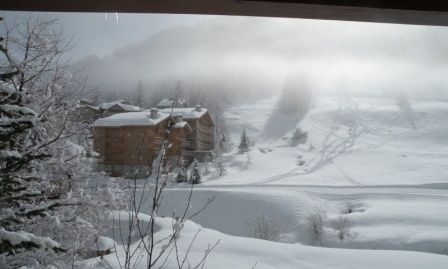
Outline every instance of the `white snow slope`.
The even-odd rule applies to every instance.
[[[288,147],[287,140],[267,141],[260,137],[265,124],[275,106],[275,99],[261,101],[253,104],[234,107],[227,112],[228,125],[232,128],[232,139],[237,146],[242,128],[246,128],[249,137],[256,143],[249,154],[251,165],[244,171],[244,164],[247,160],[246,156],[232,156],[231,160],[233,164],[226,176],[206,184],[269,184],[347,186],[370,185],[406,185],[448,182],[448,103],[438,102],[417,103],[413,105],[415,120],[417,129],[414,130],[406,115],[400,110],[393,99],[354,98],[345,100],[327,97],[322,97],[317,99],[314,107],[298,125],[303,130],[308,132],[308,142],[298,147]],[[297,165],[298,157],[306,163],[302,167]],[[310,150],[310,143],[314,149]],[[239,162],[240,166],[235,165]]]
[[[394,100],[365,98],[345,99],[321,97],[303,120],[298,125],[303,130],[308,132],[308,143],[294,147],[289,146],[287,138],[269,142],[262,138],[264,125],[275,106],[275,99],[261,101],[232,108],[226,114],[235,147],[231,153],[225,155],[226,176],[218,177],[212,173],[206,177],[206,182],[196,187],[192,207],[199,207],[212,197],[216,197],[206,212],[195,218],[200,225],[238,236],[248,236],[248,224],[255,215],[262,214],[282,224],[285,230],[282,241],[313,244],[305,224],[309,215],[323,210],[329,215],[323,246],[350,248],[412,250],[448,254],[448,162],[448,103],[438,102],[424,102],[413,104],[415,130],[404,112],[400,111]],[[168,190],[163,213],[170,217],[173,210],[182,210],[187,191],[179,187]],[[353,237],[340,241],[330,227],[331,221],[340,216],[348,218],[353,224]],[[243,126],[255,145],[248,154],[238,154],[236,149]],[[306,162],[303,166],[297,166],[298,160]],[[351,209],[354,213],[346,214]]]
[[[262,137],[264,127],[275,106],[275,98],[230,108],[226,113],[234,148],[223,156],[226,174],[219,178],[210,164],[210,174],[202,176],[203,184],[195,186],[190,212],[200,208],[208,199],[215,197],[210,207],[192,220],[204,227],[195,243],[191,255],[193,265],[207,247],[220,239],[220,244],[208,257],[205,268],[254,268],[288,268],[448,268],[448,102],[414,102],[412,115],[401,111],[392,99],[318,97],[312,109],[298,125],[304,131],[308,132],[308,143],[293,147],[288,144],[291,132],[285,134],[284,139],[268,140]],[[254,216],[261,214],[280,224],[282,229],[280,243],[250,238],[249,227]],[[184,211],[189,186],[174,185],[166,190],[159,216],[171,216]],[[327,212],[321,242],[317,243],[306,225],[309,217],[320,212]],[[340,241],[330,223],[342,215],[353,224],[349,236]],[[249,153],[237,154],[237,147],[243,126],[254,143]],[[180,242],[184,249],[200,226],[189,221],[185,226]],[[159,232],[163,234],[172,228],[165,222]],[[170,218],[161,218],[162,224]],[[110,254],[107,259],[113,264]],[[173,263],[167,268],[176,268]]]
[[[289,244],[242,237],[230,236],[210,229],[206,229],[188,220],[181,231],[181,235],[177,242],[180,253],[180,262],[189,247],[190,241],[195,243],[190,250],[187,261],[183,268],[192,268],[199,263],[208,247],[219,241],[217,246],[206,259],[204,268],[222,269],[237,268],[257,268],[272,269],[277,268],[290,269],[344,269],[352,268],[373,269],[419,269],[423,268],[440,269],[445,269],[448,262],[448,256],[414,252],[393,251],[350,250],[312,247],[296,244]],[[123,267],[125,254],[119,247],[117,252],[106,256],[102,259],[98,258],[91,259],[79,265],[75,268],[90,268],[97,269],[120,268],[117,258],[118,256]],[[172,231],[173,220],[169,218],[159,218],[157,223],[162,228],[156,234],[156,241],[169,235]],[[132,260],[137,261],[132,268],[140,269],[147,268],[144,248],[142,246],[136,253]],[[174,254],[168,258],[164,268],[171,269],[179,269]],[[159,244],[159,248],[155,249],[155,253],[160,253],[163,244]],[[161,266],[165,256],[162,257],[156,267]],[[197,238],[193,239],[199,230]],[[137,241],[133,248],[137,246]]]

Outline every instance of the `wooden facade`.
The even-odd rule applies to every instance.
[[[187,136],[187,140],[189,144],[186,150],[195,151],[212,151],[214,148],[214,124],[212,118],[208,112],[201,117],[197,119],[184,119],[189,125],[193,130],[191,134]]]
[[[140,110],[140,108],[129,104],[123,100],[119,100],[111,102],[103,103],[98,105],[94,105],[85,101],[81,101],[81,102],[77,107],[77,113],[76,120],[80,122],[91,123],[100,118],[107,117],[119,113],[136,112]]]
[[[163,141],[167,138],[171,145],[168,150],[167,155],[169,158],[184,157],[186,161],[191,161],[195,158],[199,159],[204,153],[211,154],[214,146],[214,125],[213,120],[209,112],[203,108],[198,112],[199,108],[182,108],[182,110],[178,109],[169,114],[165,112],[154,112],[159,116],[152,119],[152,112],[138,112],[124,113],[107,118],[98,120],[93,126],[94,136],[94,150],[99,153],[99,158],[98,163],[101,169],[107,172],[113,176],[126,176],[135,175],[138,170],[137,176],[143,176],[150,172],[152,163],[159,153]],[[110,125],[110,119],[119,118],[120,120]],[[136,124],[135,120],[135,114],[141,118]],[[168,124],[172,125],[168,133]],[[194,110],[195,113],[190,113]],[[128,121],[126,116],[129,116]]]
[[[183,155],[187,160],[192,161],[193,159],[197,159],[201,161],[207,156],[211,157],[215,142],[215,125],[212,116],[207,109],[200,106],[184,108],[175,108],[161,109],[166,113],[172,113],[176,117],[180,117],[182,121],[186,121],[192,130],[191,134],[187,135],[187,145],[186,150]]]
[[[98,152],[100,157],[98,162],[101,168],[113,176],[126,176],[135,175],[138,170],[137,176],[143,176],[150,171],[152,163],[157,156],[164,140],[167,138],[171,145],[167,152],[167,157],[174,157],[181,156],[187,145],[186,141],[186,137],[192,132],[190,127],[187,124],[182,127],[172,128],[168,134],[167,129],[169,121],[171,120],[167,119],[154,126],[125,126],[101,127],[103,126],[94,127],[94,149]]]

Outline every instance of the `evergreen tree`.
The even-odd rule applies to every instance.
[[[249,142],[246,133],[245,129],[243,127],[243,131],[241,136],[240,143],[238,149],[239,149],[239,153],[244,153],[249,151]]]
[[[89,177],[93,160],[84,159],[83,148],[75,143],[80,129],[86,129],[85,124],[75,124],[73,115],[79,96],[84,96],[83,87],[77,88],[80,84],[61,62],[61,57],[70,45],[62,32],[56,31],[58,20],[42,17],[30,17],[12,25],[9,31],[0,30],[0,268],[39,268],[49,264],[59,268],[67,268],[69,263],[91,244],[91,238],[106,228],[109,222],[108,211],[117,209],[111,197],[115,197],[117,187],[107,184],[106,188],[96,188],[95,177]],[[6,23],[0,26],[8,27]]]
[[[45,128],[41,124],[42,120],[38,117],[37,113],[26,105],[32,97],[28,95],[25,87],[12,87],[17,77],[12,77],[6,81],[0,81],[0,191],[1,195],[0,202],[0,256],[22,253],[40,249],[45,250],[51,249],[59,252],[59,244],[47,238],[43,238],[26,231],[27,226],[48,216],[50,210],[60,206],[57,193],[48,192],[49,187],[36,171],[43,160],[49,158],[52,154],[48,145]],[[23,259],[16,264],[7,262],[12,266],[27,265]],[[6,50],[5,46],[0,48],[2,51]],[[10,65],[3,69],[9,70]]]
[[[199,168],[198,162],[196,159],[193,164],[193,168],[190,175],[190,183],[193,184],[200,184],[201,182],[201,178]]]

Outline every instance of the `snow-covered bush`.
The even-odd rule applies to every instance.
[[[175,181],[176,183],[180,183],[187,182],[188,180],[187,172],[185,167],[184,166],[184,162],[183,158],[179,158],[173,170],[174,173],[175,171]]]
[[[218,178],[219,177],[221,177],[225,175],[226,173],[226,169],[224,165],[224,161],[222,155],[218,155],[214,160],[213,164],[216,170]]]
[[[248,154],[246,154],[246,159],[243,165],[243,170],[248,170],[251,164],[252,164],[252,160],[250,155]]]
[[[340,216],[330,222],[330,227],[335,231],[337,236],[339,240],[343,240],[347,237],[351,235],[351,231],[353,224],[353,222],[348,219],[349,218],[342,216]]]
[[[263,214],[258,214],[253,216],[251,220],[247,223],[247,228],[249,236],[260,239],[274,241],[278,241],[283,230],[281,223],[275,220],[269,219]]]
[[[306,143],[308,138],[308,133],[304,131],[303,132],[300,128],[296,128],[298,129],[295,129],[291,137],[289,142],[290,144],[290,146],[296,146],[300,144],[304,144]]]
[[[303,166],[305,163],[304,159],[303,161],[303,157],[302,155],[298,155],[297,158],[297,162],[295,163],[299,166]]]
[[[187,176],[185,170],[181,170],[176,173],[175,179],[176,183],[180,183],[187,182],[188,177]]]
[[[192,171],[191,169],[190,176],[190,183],[193,184],[200,184],[201,182],[201,178],[198,161],[196,159],[193,164]]]
[[[96,249],[97,251],[97,255],[102,257],[103,256],[111,253],[112,249],[114,249],[116,243],[115,242],[112,238],[101,236],[95,240]]]
[[[317,211],[309,213],[306,217],[305,222],[306,228],[312,237],[313,243],[317,245],[322,245],[322,238],[325,232],[325,225],[327,221],[327,215],[325,211],[321,210],[317,210]]]
[[[355,203],[351,202],[347,202],[344,206],[344,207],[341,212],[341,214],[350,214],[356,212],[364,212],[365,210],[362,205],[362,204]]]

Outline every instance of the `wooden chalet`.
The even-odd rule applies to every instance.
[[[214,124],[211,116],[207,109],[198,106],[193,108],[154,109],[138,112],[121,113],[97,120],[93,125],[94,137],[94,148],[99,154],[99,167],[113,176],[126,176],[135,175],[138,170],[137,176],[143,176],[151,171],[151,166],[158,153],[163,142],[166,137],[171,145],[166,155],[171,158],[183,157],[188,162],[195,158],[200,159],[211,154],[214,144]],[[170,132],[166,132],[171,125]]]
[[[132,112],[136,112],[140,111],[140,107],[131,105],[130,104],[123,100],[119,100],[117,101],[109,102],[105,103],[101,103],[98,107],[101,117],[104,117],[112,115],[119,113]]]
[[[200,155],[199,152],[211,152],[214,148],[214,133],[215,127],[214,122],[211,115],[207,109],[198,105],[195,107],[185,107],[187,108],[180,107],[160,109],[161,112],[166,113],[172,113],[173,117],[181,119],[189,124],[193,131],[187,138],[188,145],[186,150],[192,152],[188,154],[196,155]]]
[[[94,105],[87,101],[82,101],[78,104],[77,109],[77,120],[81,122],[92,123],[97,119],[113,115],[118,113],[135,112],[141,111],[139,107],[128,104],[125,100],[118,100],[117,101],[109,102],[102,103],[98,105]]]

